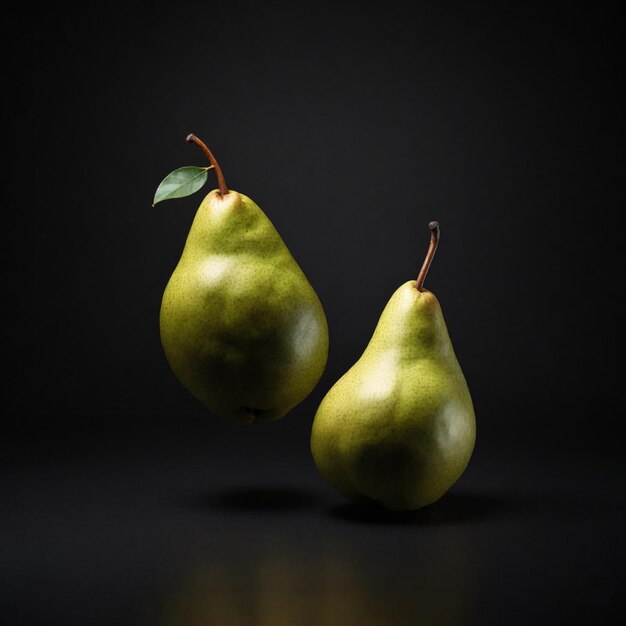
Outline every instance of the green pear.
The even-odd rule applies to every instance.
[[[187,140],[203,147],[216,172],[220,189],[211,191],[203,200],[192,223],[182,255],[165,289],[160,312],[160,329],[162,344],[171,369],[187,390],[215,413],[246,423],[281,418],[303,400],[316,385],[326,365],[328,350],[328,327],[322,306],[312,287],[268,217],[249,197],[227,188],[221,170],[204,144],[191,134]]]
[[[422,286],[439,241],[439,224],[431,221],[431,242],[427,256],[417,281],[408,281],[397,289],[384,309],[373,335],[363,355],[330,390],[321,403],[315,416],[311,436],[311,450],[317,468],[330,484],[351,501],[374,501],[391,510],[414,510],[435,502],[456,482],[468,464],[475,442],[475,417],[469,389],[454,352],[438,299]]]

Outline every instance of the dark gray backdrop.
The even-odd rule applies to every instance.
[[[162,290],[177,261],[201,195],[151,208],[152,193],[165,173],[184,164],[203,163],[203,157],[183,141],[188,131],[203,137],[216,154],[232,187],[253,197],[269,215],[320,295],[330,321],[331,353],[328,370],[316,397],[359,356],[390,293],[418,271],[427,241],[426,222],[435,217],[442,223],[443,243],[427,284],[439,296],[460,359],[488,428],[547,404],[611,403],[617,396],[618,373],[605,357],[621,312],[612,306],[619,284],[617,257],[624,222],[620,214],[623,116],[618,94],[618,46],[611,14],[601,10],[546,13],[528,6],[485,12],[450,7],[383,10],[340,2],[332,9],[274,6],[197,6],[182,14],[136,8],[90,16],[64,11],[5,26],[14,46],[11,70],[17,83],[11,125],[17,144],[14,159],[16,213],[26,222],[15,243],[19,260],[4,271],[22,288],[17,304],[29,330],[19,341],[29,376],[16,405],[47,416],[65,414],[136,415],[204,413],[168,373],[158,341],[158,312]],[[554,423],[572,419],[564,410],[551,416]]]

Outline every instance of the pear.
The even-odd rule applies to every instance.
[[[246,423],[278,419],[286,414],[312,391],[324,370],[328,353],[328,331],[326,318],[320,300],[270,220],[252,199],[227,187],[222,172],[210,151],[196,136],[190,135],[186,140],[199,146],[206,154],[217,175],[219,187],[204,198],[195,216],[181,257],[164,291],[160,313],[160,332],[163,347],[171,369],[187,390],[214,413]]]
[[[374,502],[392,510],[415,510],[435,502],[456,482],[468,464],[475,442],[475,416],[469,389],[454,352],[438,299],[422,287],[439,241],[439,224],[430,222],[431,240],[427,255],[417,280],[404,283],[394,293],[383,311],[374,333],[363,355],[327,393],[316,412],[311,433],[311,450],[317,468],[330,484],[350,500]]]

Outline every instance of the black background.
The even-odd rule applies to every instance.
[[[505,3],[486,8],[441,3],[411,7],[341,2],[331,4],[203,3],[163,7],[98,5],[14,14],[2,26],[10,97],[5,98],[9,186],[5,216],[4,331],[9,387],[2,445],[2,548],[0,566],[0,616],[8,624],[363,624],[613,623],[623,610],[624,510],[619,357],[624,144],[623,102],[619,97],[623,60],[617,15],[601,4],[561,9]],[[160,299],[203,193],[151,207],[153,192],[166,173],[182,165],[203,164],[203,156],[183,140],[190,131],[203,138],[216,154],[230,187],[251,196],[268,214],[318,293],[330,323],[330,357],[323,379],[308,399],[281,422],[246,427],[212,416],[183,389],[168,369],[157,334]],[[427,222],[439,219],[443,238],[426,286],[437,294],[476,406],[479,442],[467,473],[441,502],[417,514],[390,516],[345,505],[316,474],[307,447],[314,410],[332,383],[359,357],[390,294],[419,270],[428,240]]]

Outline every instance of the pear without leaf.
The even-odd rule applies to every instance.
[[[328,329],[323,309],[315,292],[269,219],[251,199],[233,190],[222,193],[215,189],[207,195],[198,210],[190,230],[182,256],[165,289],[160,312],[161,340],[171,369],[189,391],[215,413],[247,423],[280,418],[307,396],[317,383],[325,367],[328,351]]]
[[[384,309],[371,340],[361,358],[328,392],[315,415],[311,437],[311,449],[316,466],[329,483],[349,499],[356,501],[374,501],[391,510],[409,510],[421,508],[438,500],[459,478],[468,464],[475,443],[475,416],[469,390],[453,349],[439,303],[434,294],[420,288],[438,242],[439,228],[437,222],[431,222],[431,247],[418,281],[408,281],[396,290]]]

